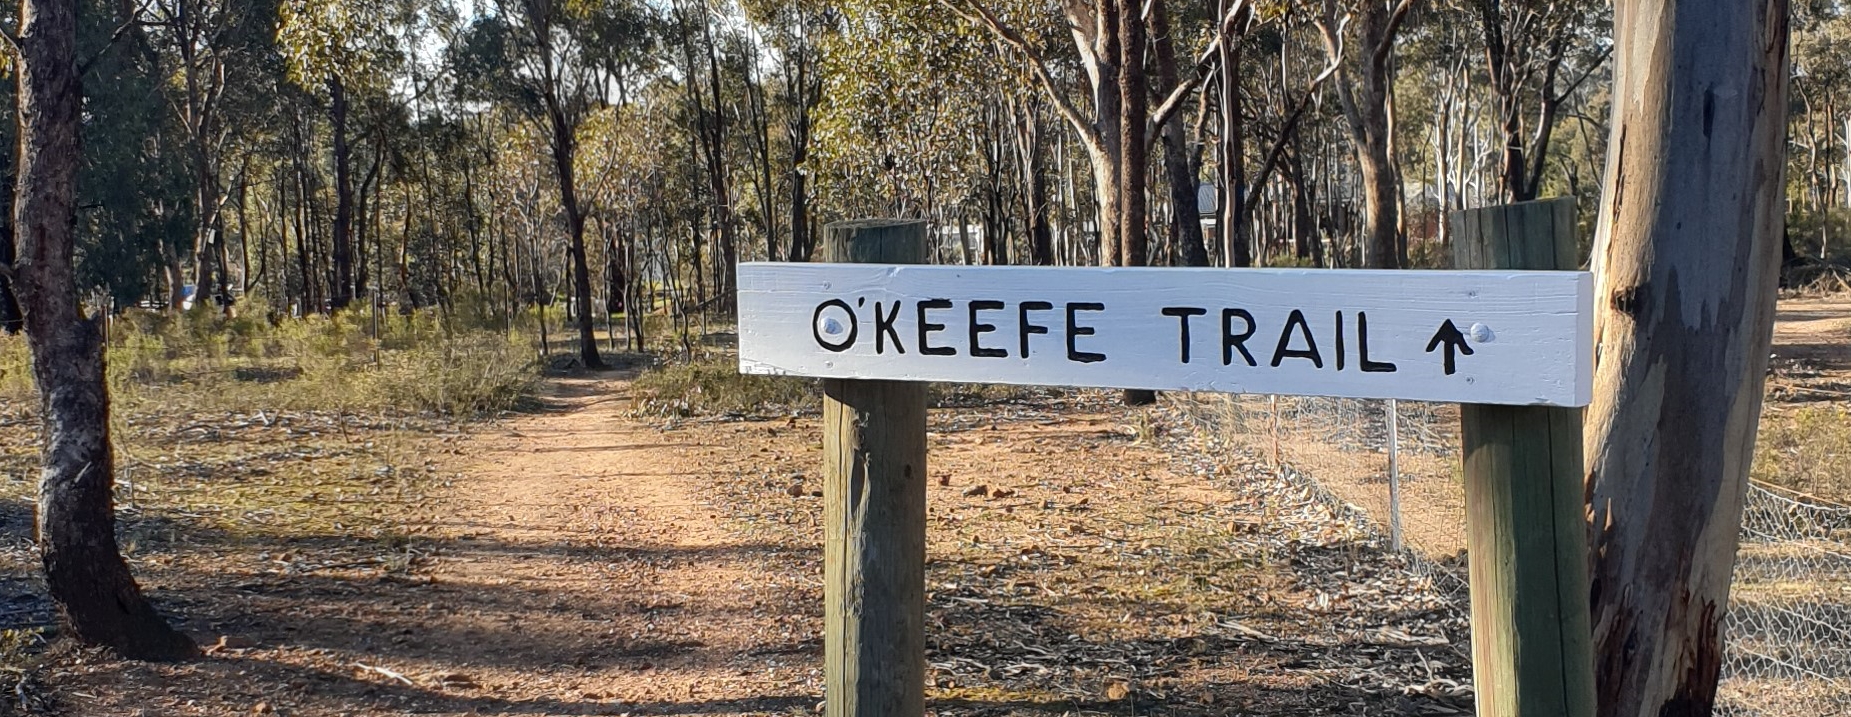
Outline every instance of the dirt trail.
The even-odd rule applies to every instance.
[[[549,380],[546,409],[429,440],[428,472],[451,477],[403,499],[396,533],[370,538],[347,531],[256,536],[142,575],[205,643],[229,638],[204,661],[150,666],[74,655],[46,677],[61,715],[162,717],[270,714],[292,717],[396,717],[400,715],[810,715],[821,697],[820,421],[813,417],[638,418],[632,415],[630,375],[614,373]],[[1426,578],[1399,570],[1374,541],[1304,488],[1234,454],[1214,459],[1160,412],[1129,412],[1104,393],[1032,391],[998,397],[942,396],[958,408],[934,408],[929,422],[928,639],[930,713],[942,717],[1162,714],[1469,714],[1463,616]]]
[[[775,546],[745,544],[720,527],[703,494],[698,437],[670,438],[625,416],[631,405],[629,375],[611,374],[554,381],[550,410],[505,423],[468,444],[450,495],[438,497],[451,513],[433,518],[442,536],[455,542],[427,572],[436,583],[508,595],[508,612],[497,616],[521,633],[549,635],[551,639],[476,646],[504,653],[496,661],[512,667],[468,674],[469,681],[517,701],[564,703],[599,714],[604,706],[642,713],[696,714],[781,709],[803,702],[791,686],[806,675],[766,666],[762,654],[787,646],[788,602],[778,600],[780,577],[790,574],[789,556]]]
[[[393,532],[374,539],[348,531],[328,535],[304,533],[185,543],[200,553],[143,565],[143,580],[209,649],[206,659],[174,665],[133,663],[91,654],[66,655],[45,678],[52,706],[32,713],[96,717],[220,717],[255,714],[289,717],[396,717],[402,715],[725,715],[808,714],[815,704],[813,591],[815,550],[781,544],[741,542],[707,508],[701,432],[663,433],[627,417],[630,374],[613,373],[549,380],[545,410],[489,424],[466,438],[434,438],[427,443],[430,474],[452,476],[402,504]],[[354,499],[393,504],[378,495]]]

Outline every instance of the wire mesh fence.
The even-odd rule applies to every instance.
[[[1335,507],[1350,511],[1404,548],[1413,567],[1460,602],[1467,601],[1465,570],[1465,513],[1457,405],[1330,398],[1176,393],[1168,397],[1171,406],[1214,439],[1208,443],[1312,484]],[[1851,506],[1758,483],[1749,489],[1725,635],[1727,646],[1717,714],[1744,717],[1851,714]]]

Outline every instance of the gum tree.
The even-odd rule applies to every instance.
[[[81,643],[104,646],[132,659],[182,659],[198,652],[190,638],[170,627],[143,596],[116,544],[112,491],[114,459],[110,438],[109,404],[100,322],[81,307],[75,275],[76,195],[83,117],[82,80],[76,58],[76,3],[65,0],[22,0],[17,38],[18,145],[14,216],[20,251],[11,269],[21,292],[34,378],[39,388],[43,440],[36,529],[47,585],[69,633]]]
[[[1616,100],[1595,251],[1598,358],[1586,433],[1598,713],[1612,717],[1707,715],[1712,711],[1722,659],[1723,626],[1769,356],[1782,240],[1788,92],[1788,5],[1787,1],[1623,0],[1615,6]]]

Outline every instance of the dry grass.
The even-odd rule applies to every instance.
[[[740,374],[736,362],[722,356],[698,361],[669,363],[644,372],[635,383],[640,408],[651,414],[665,416],[736,414],[766,415],[814,412],[820,404],[820,391],[816,380],[799,378]]]
[[[739,374],[735,355],[725,351],[711,351],[692,361],[663,360],[644,372],[635,382],[639,408],[644,414],[662,417],[725,416],[781,416],[813,414],[821,410],[821,381],[817,379]],[[929,385],[928,401],[932,407],[969,407],[1049,397],[1063,393],[1064,389],[980,384],[934,384]]]
[[[222,586],[215,576],[260,575],[274,571],[403,574],[420,558],[413,526],[429,490],[442,480],[432,459],[462,435],[456,419],[508,410],[528,402],[539,378],[526,348],[515,340],[487,331],[445,331],[435,316],[410,316],[375,338],[346,318],[266,322],[203,316],[177,318],[140,314],[114,322],[108,347],[117,466],[118,541],[133,570],[161,604],[180,615],[205,613]],[[0,633],[0,689],[12,686],[9,670],[26,677],[41,658],[38,642],[20,642],[53,622],[31,549],[29,529],[39,453],[38,404],[23,338],[0,337],[0,556],[1,619],[21,632]],[[212,634],[217,625],[186,625],[190,632]]]
[[[1803,405],[1770,404],[1763,413],[1752,474],[1755,479],[1775,484],[1792,490],[1842,503],[1851,503],[1851,403],[1815,403]]]
[[[129,552],[163,542],[160,534],[176,521],[233,534],[259,533],[304,535],[380,531],[414,497],[427,465],[420,442],[434,434],[451,432],[449,420],[513,409],[531,401],[539,376],[518,340],[486,331],[446,331],[434,315],[417,315],[396,321],[376,338],[346,317],[312,317],[271,325],[260,320],[199,315],[179,317],[132,313],[112,325],[108,354],[117,456],[119,501],[127,513],[122,539]],[[37,399],[29,380],[29,355],[22,337],[0,337],[0,466],[8,477],[0,483],[0,500],[29,501],[38,458]]]

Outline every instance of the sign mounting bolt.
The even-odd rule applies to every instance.
[[[1469,330],[1469,336],[1474,343],[1489,343],[1495,341],[1496,335],[1489,327],[1482,323],[1474,323]]]

